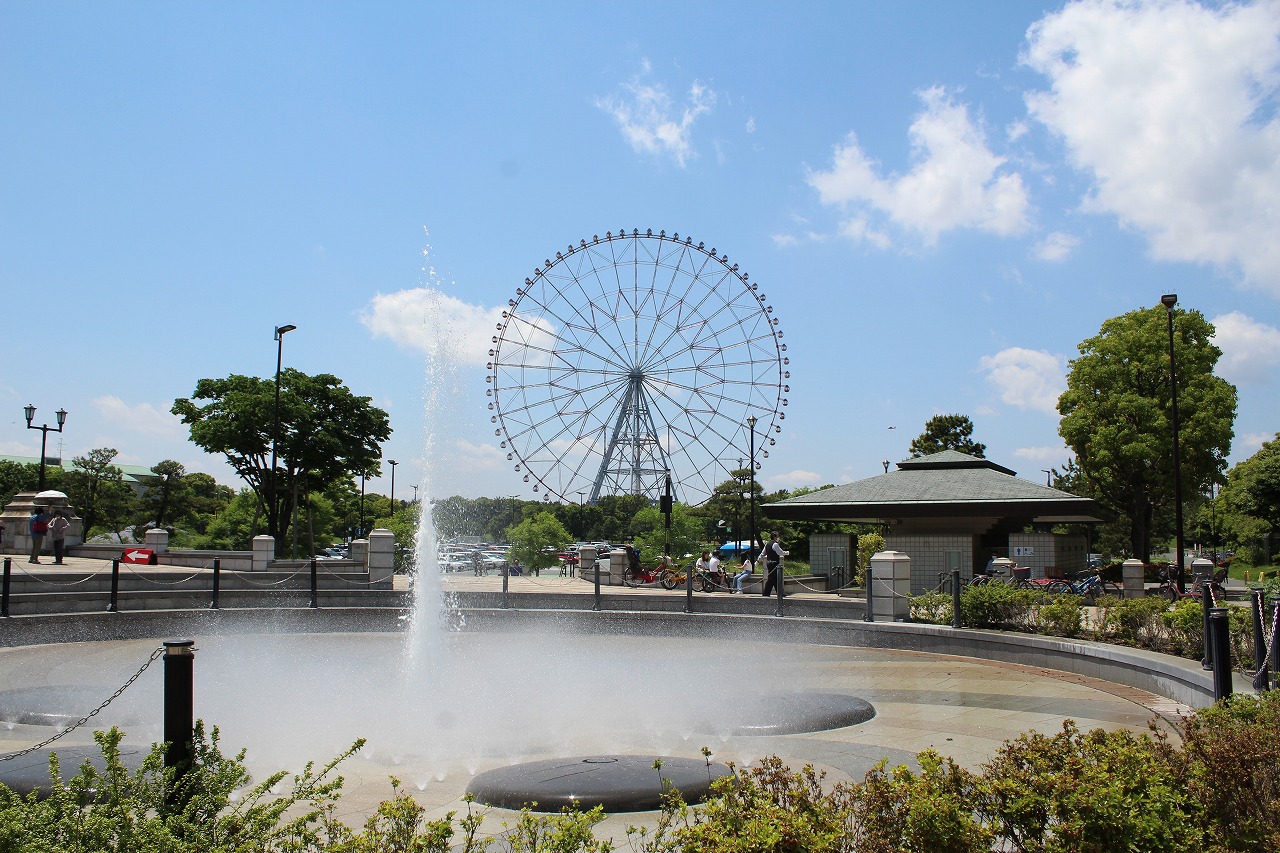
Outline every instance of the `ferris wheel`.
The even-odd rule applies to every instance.
[[[582,240],[549,258],[518,288],[493,336],[487,375],[490,417],[507,458],[535,491],[567,500],[595,502],[605,494],[636,494],[656,500],[664,494],[669,476],[674,499],[690,504],[703,503],[730,472],[767,458],[785,415],[789,360],[773,307],[730,259],[685,236],[633,229]]]

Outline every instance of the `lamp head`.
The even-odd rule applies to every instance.
[[[747,417],[746,421],[749,427],[753,429],[758,419],[753,415]]]
[[[30,427],[35,414],[36,408],[33,404],[29,404],[24,407],[25,418],[28,426]]]
[[[279,342],[285,333],[292,331],[296,329],[296,325],[290,324],[275,327],[275,339]]]
[[[61,409],[56,412],[57,423],[60,429],[65,423],[68,412],[64,409]]]
[[[399,463],[395,460],[388,460],[388,464],[391,465],[393,468]]]
[[[1161,296],[1161,304],[1165,306],[1167,310],[1171,311],[1176,305],[1178,301],[1177,294],[1166,294]]]

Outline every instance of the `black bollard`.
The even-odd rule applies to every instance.
[[[212,609],[219,609],[220,575],[220,558],[214,558],[213,565],[212,596],[210,607]]]
[[[164,757],[165,767],[174,769],[174,785],[167,798],[171,805],[177,801],[176,795],[180,780],[190,767],[193,759],[194,719],[194,703],[193,696],[194,640],[164,641],[165,654],[164,659],[163,738],[167,745]]]
[[[112,570],[109,603],[107,609],[108,612],[118,612],[119,572],[120,559],[116,558],[112,560]]]
[[[310,602],[309,607],[313,609],[318,609],[318,589],[317,560],[313,557],[310,561]]]
[[[1203,649],[1202,668],[1207,671],[1213,670],[1213,653],[1210,638],[1210,613],[1214,606],[1211,587],[1207,582],[1203,582],[1201,587],[1203,634]]]
[[[1230,644],[1229,611],[1224,607],[1213,607],[1210,614],[1210,627],[1215,701],[1220,701],[1233,694]]]
[[[1264,659],[1267,653],[1266,644],[1266,638],[1263,626],[1264,594],[1262,588],[1252,588],[1250,591],[1254,657],[1255,666],[1252,686],[1259,691],[1266,691],[1269,687],[1269,670],[1268,661]]]
[[[509,579],[509,564],[504,561],[502,569],[502,609],[509,609],[509,599],[508,595]]]
[[[784,564],[780,560],[776,567],[777,577],[777,586],[776,593],[777,597],[775,617],[784,617],[785,575]]]
[[[594,564],[594,602],[592,610],[596,612],[601,611],[601,602],[600,573],[598,557]]]
[[[953,611],[952,628],[958,628],[962,627],[961,616],[961,596],[960,569],[952,569],[952,577],[951,581],[952,595]]]
[[[864,615],[864,621],[869,622],[874,622],[874,598],[872,578],[872,570],[869,565],[866,570],[866,609]]]
[[[1272,598],[1270,602],[1272,631],[1270,665],[1271,684],[1273,688],[1277,686],[1277,678],[1280,678],[1280,641],[1277,640],[1277,636],[1280,632],[1276,627],[1280,622],[1280,598]]]
[[[693,613],[693,579],[695,572],[694,567],[690,567],[686,573],[686,599],[683,613]]]
[[[10,590],[11,580],[11,570],[12,558],[5,557],[3,563],[3,574],[2,585],[0,585],[0,618],[6,618],[10,616],[9,609]]]

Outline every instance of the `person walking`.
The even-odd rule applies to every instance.
[[[30,524],[30,530],[32,545],[29,563],[40,564],[39,557],[47,530],[50,517],[46,510],[40,507],[34,507]]]
[[[63,511],[57,510],[48,524],[48,535],[53,549],[55,565],[63,565],[65,537],[67,529],[71,526]]]
[[[783,582],[783,560],[790,552],[784,549],[779,541],[779,535],[776,531],[771,534],[771,541],[765,546],[766,576],[762,596],[767,597],[771,595],[776,585],[785,597]]]

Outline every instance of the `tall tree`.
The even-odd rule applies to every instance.
[[[974,425],[967,416],[960,414],[935,415],[927,421],[923,433],[911,442],[910,451],[912,457],[920,457],[947,450],[954,450],[980,458],[985,458],[985,445],[972,440]]]
[[[1254,555],[1259,564],[1267,564],[1275,552],[1275,544],[1280,532],[1280,433],[1273,440],[1265,442],[1254,455],[1238,464],[1228,472],[1227,483],[1222,495],[1224,504],[1230,507],[1232,526],[1241,540],[1257,542],[1258,546]]]
[[[163,460],[151,468],[151,477],[147,478],[146,489],[139,501],[141,516],[140,523],[153,525],[160,528],[168,526],[183,513],[182,503],[186,490],[185,480],[186,470],[182,464],[174,460]]]
[[[1153,534],[1168,527],[1165,520],[1174,503],[1172,404],[1166,309],[1157,307],[1133,311],[1104,321],[1099,334],[1079,344],[1080,356],[1071,362],[1065,391],[1059,399],[1060,434],[1075,454],[1078,467],[1093,488],[1093,497],[1128,522],[1132,554],[1149,561]],[[1201,492],[1212,476],[1218,475],[1229,451],[1236,408],[1236,388],[1212,373],[1222,352],[1210,341],[1215,329],[1198,311],[1175,311],[1174,336],[1183,488],[1187,496]]]
[[[548,569],[559,565],[558,550],[570,541],[570,534],[552,512],[544,510],[534,512],[510,529],[511,555],[519,559],[527,568],[540,570]]]
[[[326,374],[311,376],[290,367],[280,374],[278,463],[274,479],[270,464],[274,431],[274,381],[236,375],[221,379],[199,379],[193,397],[175,400],[171,411],[189,425],[192,441],[208,452],[222,454],[258,497],[268,517],[268,528],[276,533],[277,552],[283,547],[295,500],[306,494],[307,483],[319,489],[343,479],[380,473],[380,446],[391,434],[387,412],[372,405],[369,397],[355,396],[337,377]]]
[[[117,454],[114,448],[92,449],[85,457],[73,457],[71,469],[64,476],[67,494],[72,504],[79,509],[83,521],[84,539],[88,541],[95,527],[104,523],[119,539],[119,532],[125,517],[135,502],[135,497],[131,488],[123,482],[123,472],[112,463]]]

